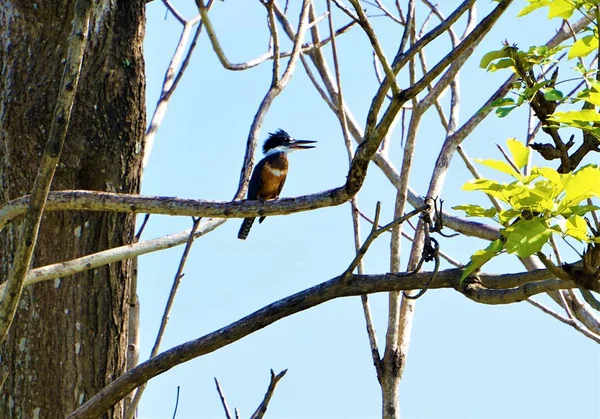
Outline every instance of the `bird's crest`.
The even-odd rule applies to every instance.
[[[268,139],[264,142],[263,147],[263,153],[267,153],[271,149],[275,148],[275,147],[287,144],[291,138],[287,132],[282,129],[279,129],[273,133],[269,133]]]

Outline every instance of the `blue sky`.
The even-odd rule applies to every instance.
[[[400,390],[402,416],[408,418],[588,418],[600,416],[600,364],[597,344],[526,303],[492,307],[473,303],[452,290],[434,290],[417,301],[411,348]],[[269,406],[268,417],[311,418],[380,417],[380,391],[372,363],[359,297],[334,301],[292,316],[218,351],[177,367],[150,381],[139,410],[142,418],[172,417],[177,386],[181,388],[177,418],[224,418],[223,410],[212,379],[217,376],[232,408],[236,407],[248,418],[260,403],[268,384],[270,370],[288,369]],[[236,239],[241,220],[232,220],[194,243],[161,349],[166,349],[218,329],[274,301],[343,273],[353,256],[352,224],[349,205],[266,219],[263,224],[255,224],[246,242]],[[241,73],[223,70],[203,33],[184,79],[172,99],[145,172],[142,193],[215,200],[230,200],[237,187],[246,140],[254,114],[270,83],[271,63]],[[276,99],[262,127],[259,143],[279,127],[297,138],[319,141],[317,149],[293,154],[283,196],[297,196],[336,187],[344,183],[348,165],[339,124],[310,83],[300,67],[284,92]],[[487,73],[477,67],[481,57],[507,39],[523,48],[546,41],[554,34],[559,22],[547,22],[543,12],[519,19],[514,18],[525,2],[520,0],[512,6],[469,61],[461,75],[461,124],[476,110],[509,74]],[[231,62],[244,62],[267,51],[266,11],[258,2],[229,0],[216,3],[210,13],[223,48]],[[139,287],[142,311],[141,361],[149,355],[183,247],[141,257]],[[356,28],[338,39],[345,99],[362,126],[376,86],[366,35]],[[156,104],[165,72],[182,28],[158,0],[148,4],[146,44],[147,100],[149,117]],[[494,144],[504,144],[507,137],[523,138],[526,131],[526,114],[517,112],[502,120],[491,115],[462,145],[471,157],[500,158]],[[432,112],[420,128],[411,187],[422,194],[426,189],[444,133]],[[378,200],[382,202],[382,221],[390,221],[396,192],[373,164],[358,198],[360,209],[371,215]],[[471,177],[457,157],[453,162],[442,197],[449,207],[463,202],[484,203],[476,194],[462,192],[459,187]],[[189,228],[191,219],[152,215],[142,238],[147,239]],[[364,258],[367,274],[389,271],[389,237],[383,235]],[[486,243],[471,238],[440,239],[441,249],[463,262]],[[402,28],[376,17],[375,25],[388,57],[394,53]],[[371,295],[371,304],[380,343],[386,328],[387,295]],[[504,257],[485,266],[489,272],[522,271],[514,258]],[[427,54],[430,67],[449,50],[447,37],[435,42]],[[390,159],[399,168],[403,151],[398,132],[393,138]],[[191,1],[172,1],[188,19],[196,14]],[[479,19],[494,7],[494,2],[478,1]],[[449,0],[440,3],[447,16],[461,2]],[[337,11],[333,16],[338,27],[348,20]],[[410,245],[403,241],[402,262],[405,266]],[[426,16],[420,7],[420,21]]]

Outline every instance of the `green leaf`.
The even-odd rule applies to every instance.
[[[482,217],[491,218],[495,216],[497,212],[496,208],[492,207],[486,209],[478,205],[468,204],[463,205],[459,205],[452,208],[455,210],[461,210],[465,212],[467,216],[472,217]]]
[[[562,188],[563,184],[561,176],[555,169],[548,167],[538,167],[533,167],[531,172],[536,175],[538,174],[549,180],[553,184],[558,188]]]
[[[517,17],[521,17],[526,15],[530,13],[531,12],[543,7],[548,6],[551,2],[553,0],[529,0],[530,4],[524,8],[518,13]]]
[[[574,205],[576,206],[567,207],[559,214],[567,218],[573,215],[577,215],[582,216],[590,212],[600,210],[600,207],[595,205]]]
[[[508,200],[513,209],[520,211],[531,211],[541,213],[546,211],[548,206],[552,206],[553,205],[552,201],[547,199],[546,197],[539,193],[534,193],[533,189],[520,187],[519,189],[515,188],[515,192],[511,194]]]
[[[594,90],[587,89],[577,94],[577,99],[581,99],[595,106],[600,106],[600,93]]]
[[[492,191],[497,191],[502,190],[505,186],[494,180],[482,179],[472,179],[465,183],[462,187],[463,190],[470,191],[481,190],[485,192]]]
[[[502,98],[494,101],[491,104],[492,107],[496,107],[508,105],[511,105],[515,103],[514,99],[510,98]]]
[[[510,223],[514,218],[519,217],[520,217],[521,213],[521,211],[516,210],[511,208],[511,209],[504,210],[498,213],[498,218],[501,224],[506,225]]]
[[[567,124],[573,124],[579,122],[591,123],[594,122],[600,122],[600,115],[597,111],[588,109],[578,110],[560,112],[556,112],[548,118],[552,120],[560,123]]]
[[[510,68],[514,66],[514,61],[510,58],[503,58],[505,59],[501,59],[494,63],[490,63],[487,68],[487,71],[492,72],[494,72],[501,69]]]
[[[476,191],[478,190],[486,193],[491,196],[495,197],[507,203],[507,199],[503,192],[505,190],[506,186],[495,181],[486,179],[474,179],[465,183],[462,187],[463,190],[468,191]]]
[[[573,0],[552,0],[549,5],[548,19],[551,19],[555,17],[559,17],[567,21],[572,15],[576,7]]]
[[[485,249],[480,250],[476,252],[471,256],[471,260],[465,267],[461,276],[460,283],[461,283],[473,272],[478,269],[491,259],[500,253],[502,249],[503,245],[501,240],[497,239],[489,244]]]
[[[581,57],[581,58],[585,57],[594,51],[598,50],[598,39],[596,35],[587,35],[577,40],[570,49],[568,55],[568,59],[577,58]]]
[[[544,98],[549,101],[558,101],[563,100],[564,96],[562,92],[556,89],[550,89],[544,93]]]
[[[508,115],[512,110],[516,109],[516,106],[511,106],[509,107],[503,107],[496,109],[496,111],[495,112],[498,117],[502,118]]]
[[[536,83],[533,86],[525,88],[523,92],[524,95],[529,98],[533,98],[533,97],[540,89],[545,88],[552,82],[549,80],[544,80],[544,81]]]
[[[528,57],[547,57],[550,51],[547,45],[541,45],[537,46],[531,46],[527,52]]]
[[[502,49],[495,51],[491,51],[485,54],[482,58],[480,62],[480,68],[485,68],[487,69],[491,62],[492,62],[498,59],[503,58],[509,57],[509,52],[505,49],[507,48],[502,48]]]
[[[520,219],[515,223],[505,229],[503,234],[506,238],[505,247],[509,253],[515,253],[520,257],[528,257],[542,249],[543,245],[547,243],[551,235],[552,230],[548,226],[547,221],[539,217],[535,217],[529,220]]]
[[[550,211],[554,209],[554,199],[558,196],[562,189],[558,187],[550,181],[543,179],[536,182],[530,189],[531,194],[541,198],[544,202],[539,202],[540,207],[539,210],[550,210]]]
[[[517,16],[520,17],[540,8],[548,6],[549,8],[548,15],[548,19],[559,17],[566,20],[571,17],[576,7],[574,0],[528,0],[530,4],[521,10]]]
[[[513,161],[518,168],[521,169],[528,163],[530,149],[521,142],[513,138],[507,139],[507,145],[511,153]]]
[[[476,159],[474,160],[483,165],[499,171],[507,174],[512,175],[519,174],[512,166],[507,163],[503,161],[492,159]]]
[[[588,239],[588,231],[587,224],[584,218],[578,215],[572,215],[566,222],[566,229],[565,233],[570,236],[578,240],[586,242]]]
[[[560,205],[560,207],[570,207],[577,204],[586,199],[596,196],[600,196],[600,168],[595,165],[587,165],[572,174],[568,179],[564,188],[565,190],[565,196]]]

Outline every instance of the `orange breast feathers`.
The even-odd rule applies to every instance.
[[[277,161],[274,162],[266,161],[261,171],[261,186],[258,192],[258,198],[265,200],[278,199],[286,179],[287,171],[287,162]]]

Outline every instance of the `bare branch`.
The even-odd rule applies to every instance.
[[[127,361],[126,370],[128,371],[134,368],[139,362],[140,340],[140,302],[135,288],[132,284],[129,300],[128,338],[127,347]],[[135,394],[131,393],[127,395],[124,401],[124,416],[128,418],[132,410],[134,416],[137,406],[133,406],[133,401]],[[133,261],[134,278],[132,278],[132,283],[137,282],[137,259]]]
[[[587,329],[580,326],[576,321],[571,318],[567,318],[554,311],[540,303],[530,298],[525,300],[545,313],[566,324],[571,326],[584,335],[589,338],[593,340],[597,343],[600,343],[600,336],[592,332]]]
[[[197,231],[200,224],[200,218],[193,218],[193,225],[177,269],[163,314],[160,325],[154,345],[151,351],[150,359],[158,354],[159,348],[169,319],[169,315],[180,283],[184,275],[183,270],[193,243]],[[146,387],[145,384],[138,388],[125,419],[132,419]]]
[[[361,295],[361,303],[363,308],[363,312],[365,317],[366,328],[370,346],[372,358],[378,379],[379,380],[381,379],[382,373],[381,356],[378,348],[377,337],[375,330],[370,308],[369,302],[368,295],[364,294],[365,295]]]
[[[544,266],[558,278],[562,279],[566,281],[571,281],[571,276],[563,269],[557,266],[550,260],[540,251],[535,254],[540,260]]]
[[[600,311],[600,301],[595,297],[591,291],[580,289],[581,293],[585,301],[594,309],[598,311]]]
[[[468,136],[491,111],[490,104],[497,99],[504,97],[516,79],[516,76],[510,76],[505,82],[486,102],[482,107],[482,110],[473,115],[462,127],[449,137],[450,140],[460,144],[464,138]],[[497,229],[481,223],[472,224],[472,221],[462,219],[450,214],[444,214],[444,219],[448,227],[456,231],[466,235],[479,237],[488,240],[495,240],[498,236]],[[373,160],[396,188],[400,188],[400,176],[397,170],[384,154],[378,152],[373,156]],[[551,48],[556,46],[569,37],[569,32],[564,27],[545,44]],[[416,194],[409,188],[408,193],[408,199],[412,206],[416,207],[424,203],[424,199]],[[582,29],[588,22],[583,18],[572,25],[577,31]],[[458,12],[458,8],[449,18],[449,19]],[[420,39],[415,46],[424,40]],[[431,36],[432,31],[426,36]],[[358,133],[358,127],[354,130]]]
[[[518,173],[520,173],[520,172],[514,161],[512,159],[506,152],[500,144],[496,144],[496,146],[499,150],[508,164]]]
[[[76,190],[78,191],[58,191],[49,193],[45,211],[77,210],[102,211],[112,211],[128,213],[143,213],[203,217],[234,218],[279,215],[305,211],[343,204],[351,198],[345,191],[344,186],[315,194],[292,198],[284,198],[277,200],[264,202],[247,200],[241,201],[211,201],[114,193]],[[8,224],[23,216],[29,203],[29,195],[10,201],[0,208],[0,231]]]
[[[481,179],[481,176],[479,172],[471,162],[469,157],[460,145],[457,148],[457,152],[461,157],[465,165],[469,171],[475,179]],[[498,211],[502,211],[502,207],[497,198],[490,195],[486,195],[492,204]]]
[[[184,17],[179,12],[170,2],[169,0],[162,0],[163,3],[172,14],[181,24],[185,24],[186,21]]]
[[[422,206],[396,219],[380,228],[376,228],[379,218],[380,204],[379,204],[376,212],[375,221],[371,232],[357,253],[355,257],[346,270],[341,276],[347,278],[352,278],[352,273],[366,253],[371,244],[382,234],[387,231],[429,208],[429,206]]]
[[[382,418],[394,418],[399,412],[399,384],[404,368],[404,357],[406,352],[399,348],[400,336],[404,333],[409,331],[412,319],[401,318],[401,311],[406,308],[405,304],[401,304],[400,292],[390,292],[388,296],[388,323],[386,333],[386,344],[382,359],[382,376],[380,380],[382,391]],[[402,170],[400,176],[400,184],[396,194],[394,213],[395,217],[404,213],[406,207],[409,177],[411,173],[418,128],[421,120],[422,114],[417,105],[417,99],[412,98],[412,109],[402,160]],[[399,272],[401,268],[401,238],[402,226],[393,228],[390,243],[390,272]],[[412,46],[415,41],[415,0],[410,0],[406,26],[404,34]],[[414,83],[416,78],[415,59],[410,59],[409,64],[409,80],[410,84]],[[425,205],[424,211],[429,210],[429,205]]]
[[[175,419],[176,417],[179,402],[180,390],[180,386],[177,386],[177,390],[176,395],[175,405],[172,419]]]
[[[219,394],[220,399],[224,409],[225,413],[227,419],[232,419],[232,416],[230,410],[223,392],[220,386],[218,379],[215,377],[214,379],[217,390]]]
[[[471,53],[473,49],[489,31],[495,23],[512,2],[514,0],[501,0],[493,11],[481,21],[473,31],[455,48],[449,53],[425,75],[419,80],[401,93],[401,100],[407,100],[415,96],[444,71],[449,65],[454,63],[460,56],[462,60]],[[461,64],[456,66],[453,65],[449,71],[448,77],[454,77],[451,73],[457,71]]]
[[[243,167],[241,173],[237,192],[233,199],[239,199],[243,197],[248,185],[253,166],[254,158],[254,153],[256,146],[256,138],[265,116],[273,101],[283,90],[291,79],[301,52],[301,46],[305,35],[307,16],[310,8],[311,0],[303,0],[300,16],[298,28],[295,38],[291,56],[281,79],[277,80],[278,65],[278,61],[274,60],[274,68],[272,81],[270,86],[257,111],[252,123],[247,141]],[[203,19],[206,14],[203,10],[203,6],[200,6],[203,0],[197,0],[201,13],[203,13]]]
[[[24,286],[28,286],[40,282],[68,276],[72,275],[122,260],[134,258],[140,255],[158,251],[184,244],[187,242],[191,229],[189,229],[181,232],[150,240],[139,242],[110,249],[93,254],[71,260],[29,270],[25,281]],[[219,219],[212,219],[201,225],[196,235],[198,237],[209,233],[224,223],[227,220]],[[2,298],[6,284],[4,283],[0,284],[0,298]]]
[[[431,42],[436,39],[461,17],[475,2],[475,0],[466,0],[443,22],[420,39],[405,52],[400,47],[392,64],[395,75],[420,51]],[[372,103],[372,108],[375,113],[379,112],[382,103],[390,86],[386,79],[381,85]],[[418,92],[414,95],[415,97]]]
[[[279,381],[284,377],[287,372],[287,369],[282,371],[276,375],[271,368],[271,377],[269,385],[266,393],[261,403],[257,409],[250,418],[253,419],[262,419],[267,410],[268,404],[272,396]]]
[[[352,140],[348,131],[348,123],[345,110],[341,81],[335,36],[332,32],[333,24],[333,20],[331,16],[331,1],[327,0],[329,16],[330,33],[332,40],[332,51],[334,62],[337,89],[338,93],[337,98],[337,112],[342,129],[345,146],[350,164],[353,158]],[[365,319],[366,327],[373,363],[379,378],[381,375],[381,361],[377,342],[377,338],[372,318],[368,299],[368,295],[361,295],[361,303]],[[356,256],[360,253],[361,243],[359,213],[356,197],[350,200],[353,229],[354,243]],[[357,264],[357,268],[359,275],[364,273],[363,261],[361,257]],[[378,202],[375,217],[375,219],[379,220],[380,210],[380,204]],[[313,38],[318,37],[318,31],[313,30]],[[373,225],[373,231],[379,227],[376,221]],[[318,86],[314,81],[316,87]]]
[[[223,328],[197,339],[172,348],[145,362],[115,380],[71,414],[67,418],[96,418],[137,387],[152,378],[178,365],[221,348],[263,328],[281,319],[336,298],[361,295],[376,292],[384,292],[423,288],[430,279],[431,272],[419,272],[414,274],[399,278],[398,274],[372,275],[353,275],[349,282],[343,275],[273,303]],[[481,285],[471,284],[465,292],[469,298],[489,304],[504,304],[524,300],[538,293],[576,287],[575,283],[554,279],[545,269],[517,274],[493,275],[480,275]],[[457,268],[439,272],[429,286],[430,289],[443,288],[451,288],[458,289],[462,271]],[[516,286],[516,288],[500,289],[506,282]],[[492,285],[497,288],[484,288]]]
[[[185,21],[172,6],[169,1],[163,0],[166,6],[176,18],[184,26],[179,41],[165,75],[161,93],[146,134],[142,169],[147,166],[157,132],[166,114],[170,98],[177,87],[184,73],[187,68],[203,26],[199,15],[189,21]],[[195,25],[198,25],[191,43],[184,58],[183,53],[188,42],[192,30]],[[208,8],[212,6],[214,2],[210,1]]]
[[[349,0],[356,12],[359,20],[357,21],[367,35],[372,46],[381,64],[386,75],[386,78],[391,87],[393,94],[400,94],[400,87],[399,87],[394,73],[380,45],[374,30],[359,1],[360,0]]]
[[[328,15],[329,19],[328,18],[331,40],[332,38],[332,53],[334,65],[337,89],[338,92],[337,97],[337,109],[339,110],[340,120],[344,141],[349,159],[349,164],[351,164],[353,156],[351,137],[348,131],[348,125],[346,115],[344,108],[343,92],[341,82],[341,78],[340,69],[337,51],[337,44],[335,39],[335,35],[331,10],[331,1],[327,0]],[[314,13],[314,8],[310,11]]]

